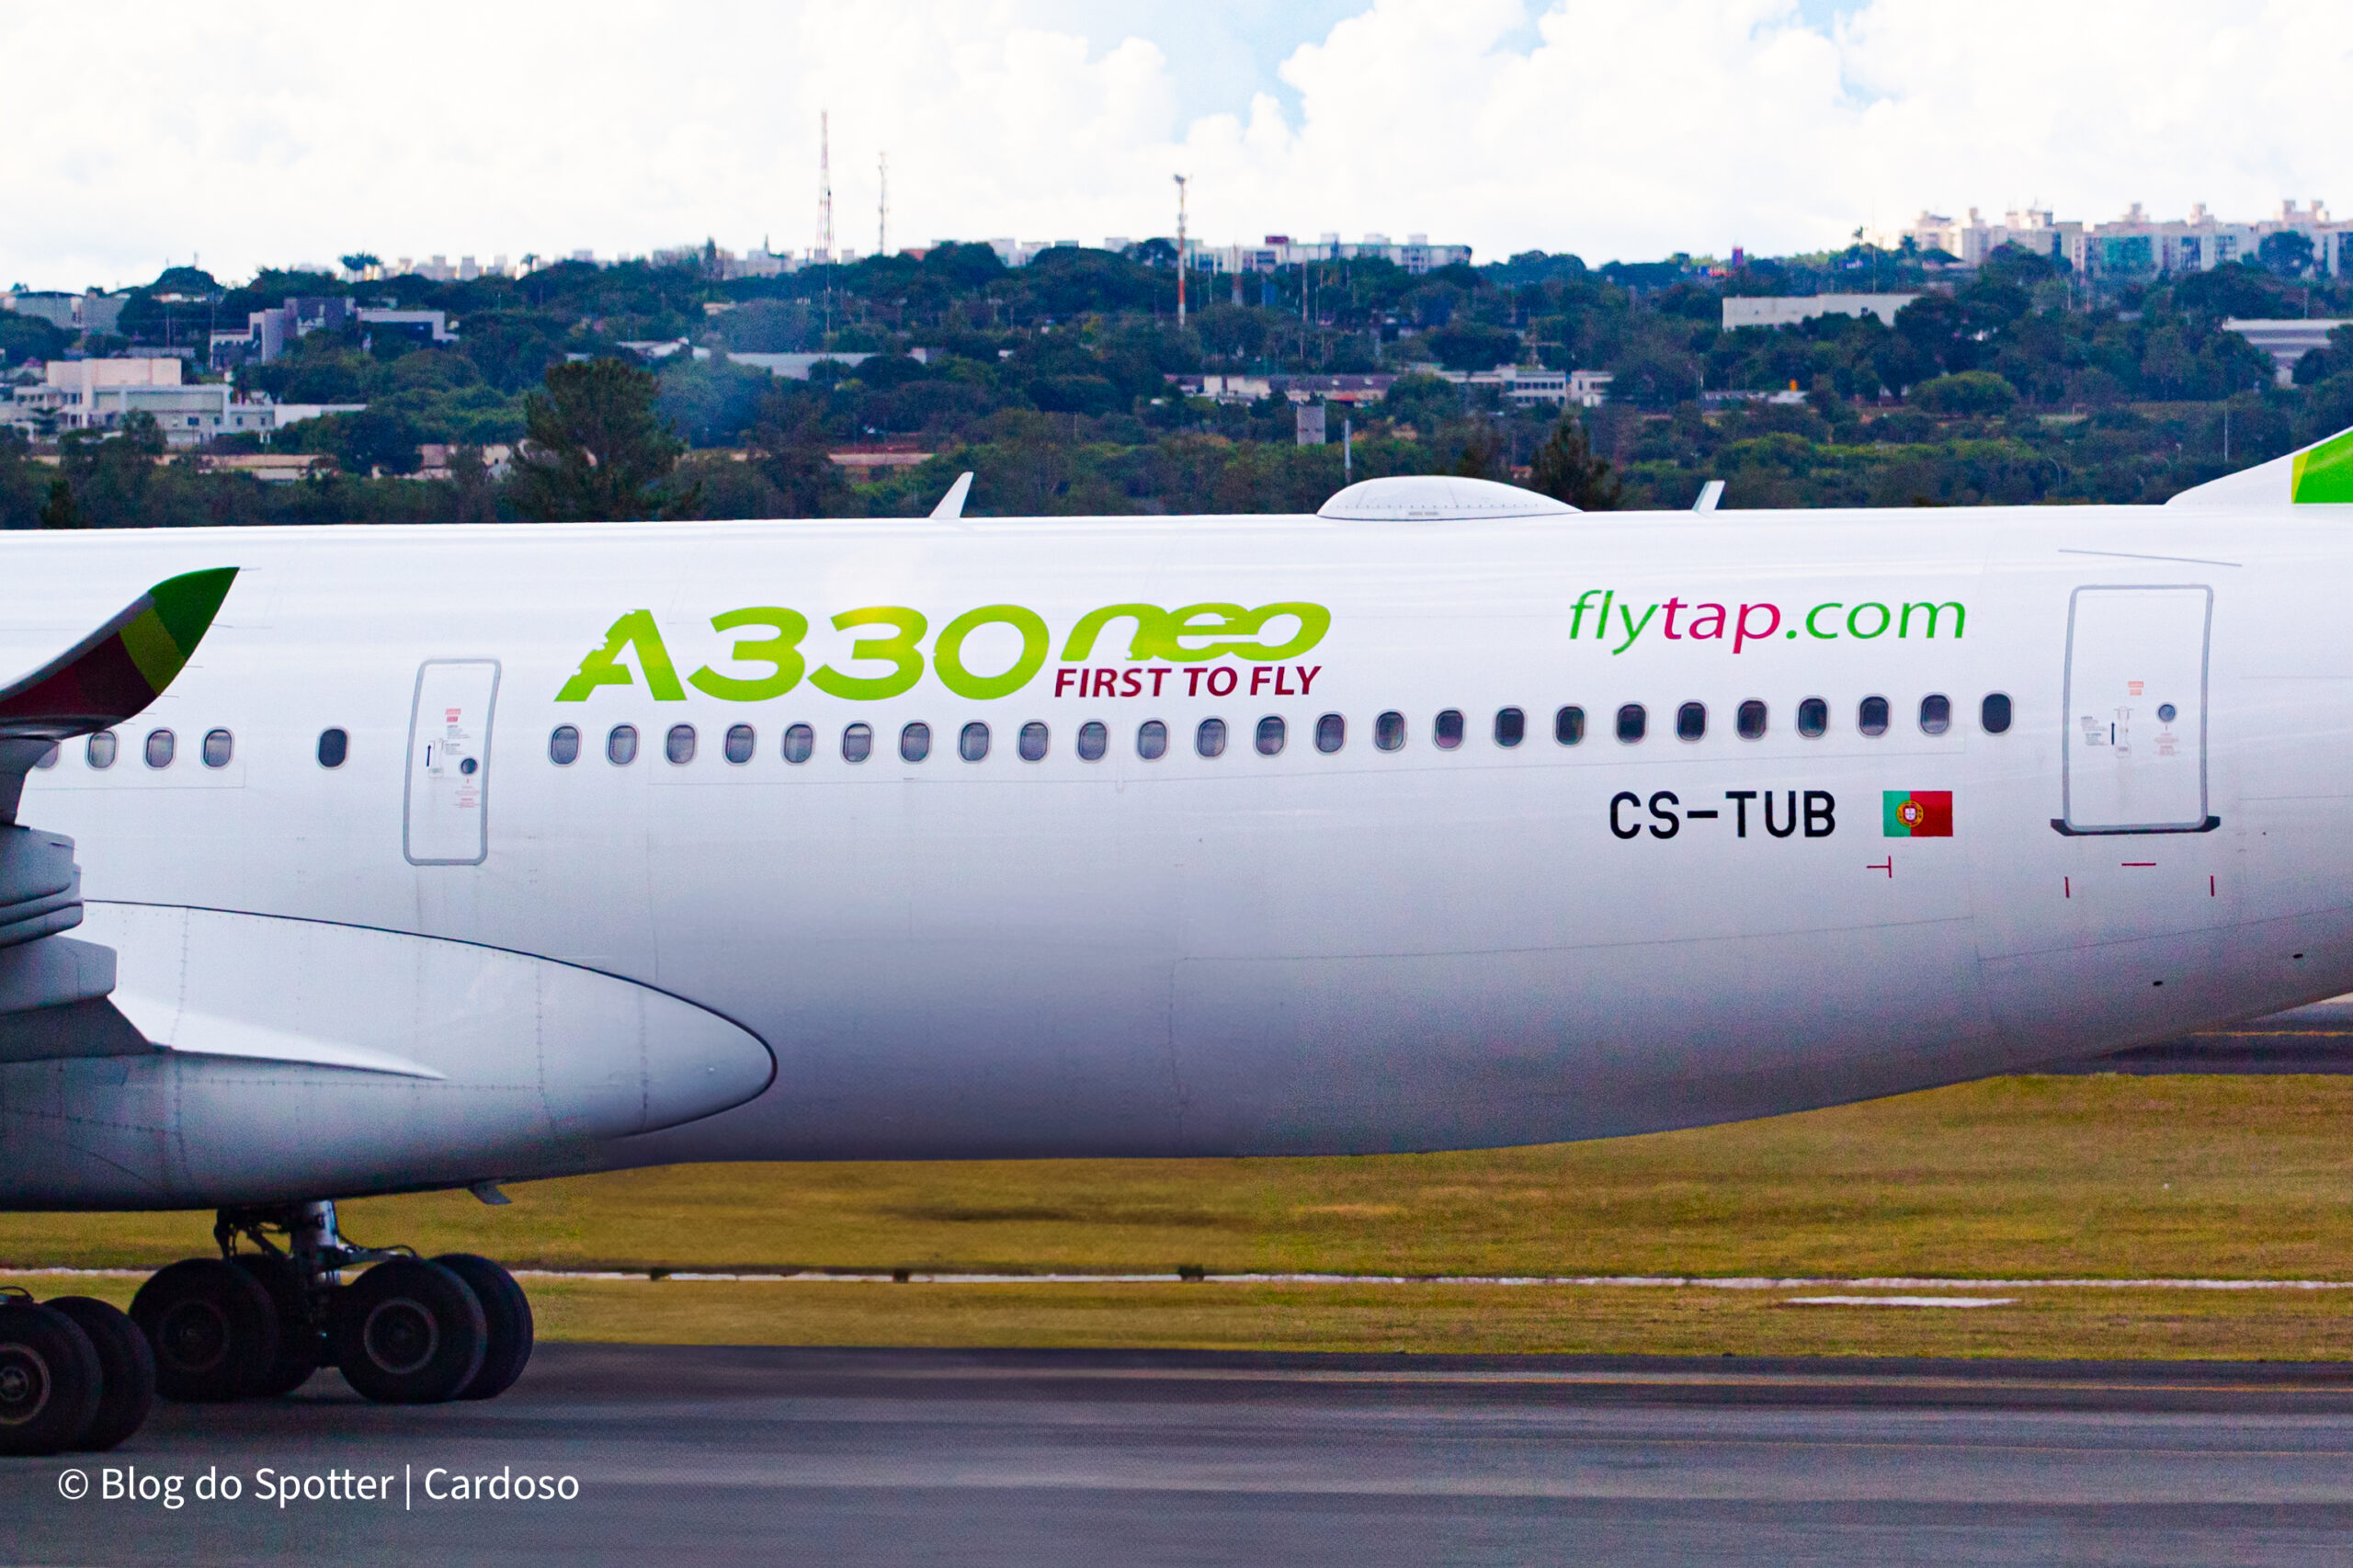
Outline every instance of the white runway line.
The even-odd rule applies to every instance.
[[[1762,1291],[1812,1289],[1894,1290],[2152,1290],[2329,1291],[2353,1290],[2353,1280],[2174,1278],[2026,1278],[1900,1277],[1511,1276],[1361,1275],[1335,1273],[1054,1273],[1040,1274],[865,1271],[722,1272],[680,1269],[572,1270],[513,1268],[516,1278],[651,1283],[665,1282],[1007,1285],[1175,1284],[1417,1285],[1514,1288],[1671,1289]],[[0,1267],[0,1278],[145,1278],[153,1267]]]
[[[1911,1308],[1985,1308],[2016,1304],[2017,1298],[1943,1296],[1871,1296],[1831,1295],[1824,1296],[1788,1298],[1779,1304],[1808,1306],[1872,1306]]]

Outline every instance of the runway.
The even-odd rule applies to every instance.
[[[2070,1074],[2117,1073],[2138,1074],[2260,1074],[2353,1073],[2353,997],[2339,997],[2224,1028],[2196,1033],[2169,1040],[2046,1068],[2041,1071]]]
[[[493,1403],[401,1410],[360,1404],[327,1372],[290,1401],[213,1408],[165,1407],[130,1449],[99,1460],[0,1461],[6,1561],[48,1563],[441,1562],[1020,1564],[1850,1563],[2301,1564],[2341,1562],[2353,1530],[2353,1368],[2267,1365],[1285,1356],[1179,1353],[857,1351],[550,1345],[513,1392]],[[577,1479],[569,1502],[434,1501],[426,1479],[502,1472]],[[399,1483],[387,1500],[261,1501],[262,1471],[388,1475]],[[191,1488],[207,1471],[241,1478],[238,1501],[104,1501],[106,1467]],[[69,1468],[90,1478],[92,1494],[69,1502],[59,1487]]]

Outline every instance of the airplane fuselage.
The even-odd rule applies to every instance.
[[[353,1162],[314,1161],[233,1125],[234,1091],[173,1111],[186,1083],[255,1071],[244,1053],[0,1066],[0,1197],[18,1206],[188,1205],[683,1160],[1292,1153],[1438,1149],[1601,1137],[1790,1111],[2029,1067],[2353,990],[2352,650],[2343,611],[2353,552],[2324,520],[2092,509],[1594,516],[1511,523],[1362,524],[1296,517],[123,533],[0,538],[9,594],[0,664],[29,668],[153,579],[229,564],[241,577],[194,662],[96,767],[78,740],[28,784],[20,819],[76,839],[93,934],[122,949],[125,991],[161,1007],[157,949],[215,925],[307,991],[298,1035],[387,1005],[365,940],[506,955],[580,972],[711,1014],[766,1046],[773,1074],[709,1059],[710,1094],[617,1119],[551,1110],[562,1138],[490,1127],[455,1155],[422,1152],[487,1045],[441,1058],[428,1028],[395,1051],[410,1075],[290,1046],[266,1080],[365,1140],[370,1105],[400,1104],[401,1138]],[[436,982],[400,956],[404,985],[463,1016],[464,961]],[[68,1100],[153,1138],[108,1143],[58,1126]],[[657,1098],[665,1027],[650,1013],[636,1061]],[[533,1058],[542,1075],[566,1047],[551,1026]]]

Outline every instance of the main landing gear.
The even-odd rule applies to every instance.
[[[108,1449],[137,1430],[155,1395],[185,1403],[215,1403],[288,1394],[323,1366],[335,1365],[357,1392],[376,1403],[413,1404],[494,1398],[521,1376],[534,1344],[529,1300],[509,1273],[489,1259],[465,1253],[424,1259],[406,1250],[355,1247],[338,1233],[333,1203],[313,1202],[276,1209],[222,1210],[215,1227],[221,1256],[183,1260],[156,1272],[137,1292],[128,1316],[101,1301],[70,1297],[38,1306],[21,1294],[0,1298],[0,1455]],[[365,1270],[345,1285],[342,1271],[364,1265]]]

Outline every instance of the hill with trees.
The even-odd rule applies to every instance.
[[[2180,278],[2083,279],[2044,258],[2005,250],[1973,271],[1867,248],[1731,268],[1687,259],[1587,267],[1577,256],[1531,254],[1416,275],[1379,260],[1188,281],[1191,308],[1181,329],[1172,251],[1159,241],[1120,254],[1069,246],[1005,267],[985,245],[954,244],[770,278],[721,278],[714,260],[546,267],[521,277],[353,283],[318,274],[269,272],[229,289],[194,268],[176,268],[131,294],[116,338],[81,346],[92,352],[197,343],[288,297],[349,294],[364,304],[447,312],[454,343],[426,345],[358,324],[303,335],[275,362],[239,369],[240,386],[290,402],[365,403],[366,411],[295,425],[278,447],[333,455],[335,469],[293,485],[157,462],[143,430],[120,442],[67,437],[51,465],[20,439],[0,439],[0,526],[432,520],[582,516],[911,515],[928,509],[958,471],[976,472],[973,514],[1312,510],[1343,481],[1338,415],[1352,419],[1354,474],[1457,472],[1538,484],[1589,506],[1687,506],[1709,479],[1727,482],[1724,506],[2148,502],[2353,424],[2353,340],[2308,355],[2294,387],[2272,385],[2271,363],[2222,326],[2232,316],[2315,316],[2353,310],[2353,297],[2276,246],[2264,260]],[[1244,404],[1186,396],[1176,379],[1192,376],[1386,372],[1401,377],[1379,403],[1333,411],[1334,442],[1294,445],[1292,409],[1279,395]],[[1507,362],[1611,373],[1610,401],[1563,421],[1557,409],[1512,407],[1433,370],[1484,370]],[[1876,317],[1823,317],[1792,328],[1722,329],[1727,295],[1896,290],[1921,296],[1885,325]],[[560,479],[568,437],[562,409],[597,403],[608,426],[635,431],[626,486]],[[66,351],[64,335],[31,318],[0,316],[0,350],[13,365]],[[914,448],[935,455],[867,478],[827,455],[858,446]],[[774,376],[728,355],[831,352],[804,382]],[[502,482],[480,472],[479,449],[529,441],[530,459]],[[452,483],[408,479],[426,442],[458,449]]]

